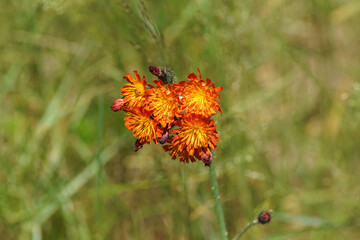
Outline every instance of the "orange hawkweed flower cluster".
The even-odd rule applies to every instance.
[[[203,80],[199,70],[199,77],[194,73],[188,74],[188,81],[181,81],[177,83],[172,83],[172,75],[163,68],[161,69],[156,66],[150,66],[149,69],[151,73],[159,78],[153,81],[154,85],[148,84],[145,79],[140,77],[137,71],[134,71],[135,79],[128,73],[124,78],[128,83],[121,88],[121,92],[122,98],[115,100],[111,108],[114,112],[122,110],[128,115],[124,118],[126,127],[133,132],[133,134],[137,139],[135,143],[135,151],[139,150],[144,144],[148,144],[152,141],[156,143],[164,144],[163,149],[171,155],[173,160],[177,158],[184,163],[193,162],[197,159],[203,161],[206,166],[210,166],[212,159],[211,149],[217,149],[216,145],[219,140],[214,122],[215,121],[210,118],[218,112],[222,112],[219,102],[216,100],[220,98],[219,93],[223,87],[216,87],[212,84],[210,79]]]

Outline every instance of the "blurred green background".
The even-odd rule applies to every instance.
[[[215,117],[220,137],[215,157],[219,184],[229,236],[234,236],[262,210],[274,209],[274,219],[270,224],[253,226],[242,239],[360,239],[360,163],[360,24],[360,2],[356,0],[281,0],[159,1],[54,0],[12,1],[2,0],[0,6],[0,217],[0,239],[218,239],[219,233],[208,178],[208,169],[200,162],[185,165],[170,158],[159,145],[151,144],[135,153],[132,133],[124,127],[124,112],[114,113],[110,110],[111,103],[119,96],[124,74],[137,70],[151,82],[155,78],[147,71],[150,64],[170,67],[181,81],[200,67],[203,77],[211,79],[216,86],[222,86],[221,99],[223,114]]]

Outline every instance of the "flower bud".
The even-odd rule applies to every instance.
[[[206,166],[210,166],[212,162],[212,154],[210,151],[206,153],[202,152],[201,151],[200,156],[202,161],[205,165]]]
[[[143,147],[143,143],[141,143],[140,139],[137,139],[135,143],[135,146],[134,150],[135,152],[142,148]]]
[[[155,65],[150,65],[149,68],[150,73],[160,78],[162,76],[162,72],[159,67],[158,67]]]
[[[161,144],[165,144],[167,141],[169,137],[169,132],[167,131],[165,131],[159,139],[158,137],[158,142]]]
[[[270,222],[271,218],[271,213],[268,211],[264,211],[260,213],[258,217],[258,222],[262,224],[265,224]]]
[[[122,98],[118,99],[116,99],[112,105],[111,108],[111,110],[115,112],[119,111],[123,108],[124,104],[124,99]]]
[[[168,70],[164,67],[161,67],[161,70],[158,66],[154,65],[150,65],[149,68],[150,73],[156,76],[165,84],[173,84],[174,80],[174,76],[172,71]]]

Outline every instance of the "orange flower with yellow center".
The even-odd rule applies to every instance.
[[[211,80],[209,79],[205,82],[201,77],[200,71],[199,70],[200,78],[199,78],[192,72],[188,77],[188,81],[182,81],[173,85],[181,97],[180,104],[181,104],[180,111],[185,111],[186,114],[195,114],[200,115],[207,119],[213,115],[218,111],[222,112],[220,104],[215,98],[220,98],[219,92],[224,88],[220,87],[215,88],[214,84],[211,84]]]
[[[152,120],[151,113],[143,109],[138,108],[134,108],[134,109],[128,112],[128,116],[124,118],[125,122],[125,126],[130,130],[132,131],[134,136],[139,139],[141,144],[147,144],[151,142],[152,139],[155,143],[158,143],[158,138],[162,136],[162,129],[158,126],[158,122],[153,119]]]
[[[180,117],[178,103],[178,97],[172,89],[170,84],[168,89],[166,88],[163,82],[159,80],[155,80],[154,83],[158,86],[152,88],[154,92],[149,98],[147,109],[153,113],[154,119],[158,121],[164,128],[166,125],[171,126],[174,121],[174,116]]]
[[[175,124],[180,128],[171,130],[169,134],[176,134],[172,140],[172,144],[178,147],[178,151],[186,150],[190,156],[194,156],[195,151],[199,152],[203,152],[207,148],[216,149],[216,145],[219,140],[216,129],[216,125],[214,125],[214,120],[207,121],[203,118],[196,115],[184,115],[182,121],[176,121]]]
[[[145,76],[143,76],[142,81],[137,71],[134,71],[135,76],[135,80],[128,72],[123,78],[128,81],[128,84],[121,88],[121,94],[126,97],[124,99],[124,104],[131,107],[142,107],[140,106],[146,102],[146,100],[147,94],[149,89],[146,89],[147,83],[145,80]]]
[[[179,145],[170,144],[168,145],[164,145],[163,148],[166,152],[167,150],[172,157],[172,159],[180,158],[179,159],[180,161],[185,163],[189,163],[189,160],[191,160],[191,162],[195,162],[197,160],[193,157],[195,156],[190,156],[186,149],[180,150],[179,149]],[[173,143],[172,142],[174,138],[172,137],[171,136],[168,140],[169,143]]]

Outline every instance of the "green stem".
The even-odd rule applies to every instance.
[[[184,199],[186,205],[187,211],[187,222],[185,226],[185,230],[187,231],[188,239],[192,239],[192,232],[191,213],[191,206],[189,200],[187,186],[187,179],[186,168],[185,164],[182,164],[181,172],[182,174],[183,181]]]
[[[214,159],[213,157],[211,164],[209,168],[209,172],[211,188],[213,194],[213,198],[215,203],[215,209],[217,217],[221,235],[221,239],[224,240],[228,240],[228,233],[226,229],[225,221],[221,203],[217,180],[216,175]]]
[[[241,238],[249,228],[250,228],[254,225],[258,223],[258,222],[257,218],[255,221],[254,219],[251,223],[247,223],[249,224],[236,236],[235,236],[233,240],[237,240]]]

